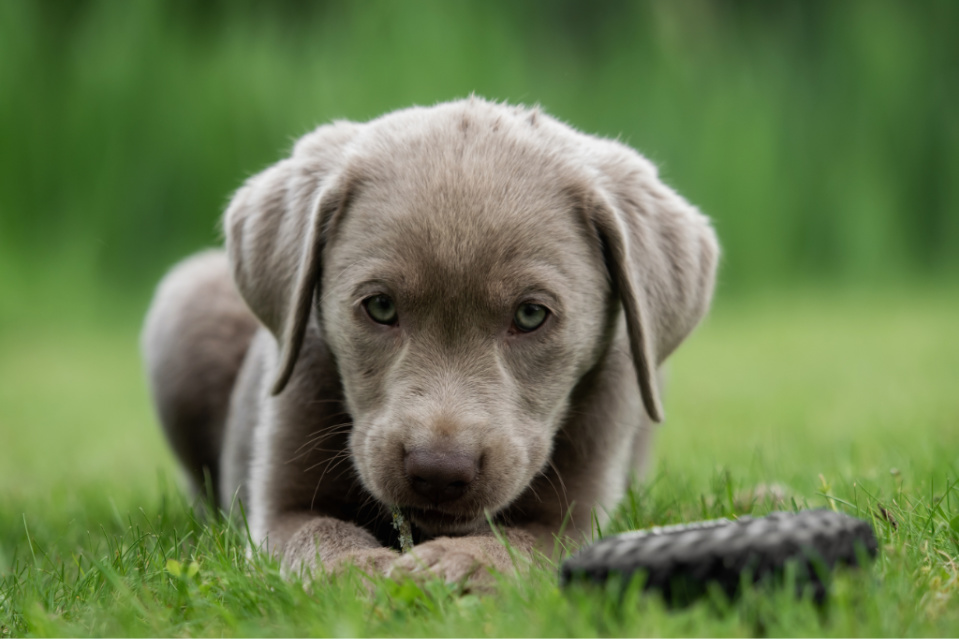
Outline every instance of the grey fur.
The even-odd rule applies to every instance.
[[[402,110],[364,124],[337,121],[301,138],[291,156],[253,177],[235,195],[224,217],[230,276],[222,253],[206,253],[174,269],[161,284],[147,319],[142,343],[159,416],[171,443],[196,483],[205,467],[213,474],[221,507],[243,498],[256,542],[281,554],[288,570],[333,568],[352,561],[376,570],[437,573],[451,580],[482,577],[481,565],[509,569],[509,556],[495,549],[485,512],[501,523],[514,547],[549,546],[568,515],[567,534],[588,532],[593,509],[601,516],[615,505],[645,459],[652,422],[662,419],[657,369],[708,311],[719,249],[709,220],[659,180],[654,165],[621,143],[584,135],[540,112],[473,99]],[[463,497],[449,503],[428,503],[410,487],[403,460],[414,450],[477,460],[478,473]],[[420,541],[411,555],[397,557],[388,549],[390,505],[409,507]],[[510,328],[514,311],[524,301],[545,305],[552,313],[542,327],[528,334]],[[390,294],[400,314],[397,327],[375,324],[363,311],[363,301],[376,294]]]

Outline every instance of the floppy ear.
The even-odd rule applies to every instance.
[[[224,216],[227,252],[235,281],[241,295],[254,314],[275,337],[280,351],[279,364],[272,390],[273,394],[281,392],[291,377],[304,337],[320,279],[323,249],[331,224],[348,200],[349,188],[341,169],[345,147],[359,127],[350,123],[342,122],[322,127],[306,136],[297,144],[291,157],[250,178],[234,196]]]
[[[656,370],[700,321],[708,309],[714,287],[719,250],[714,232],[707,218],[659,180],[655,167],[628,147],[606,140],[596,143],[595,167],[598,171],[598,191],[587,205],[588,214],[602,241],[609,275],[624,308],[631,350],[645,408],[650,418],[657,422],[663,421],[663,413],[657,386]]]

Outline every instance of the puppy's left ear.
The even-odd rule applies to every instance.
[[[597,183],[585,205],[589,218],[600,237],[610,278],[624,309],[632,354],[645,408],[651,419],[660,423],[663,415],[656,379],[656,370],[706,314],[713,293],[719,249],[715,234],[707,218],[659,180],[655,167],[636,152],[616,142],[601,140],[591,150]]]

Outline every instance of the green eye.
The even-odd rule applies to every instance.
[[[529,303],[524,303],[519,306],[514,316],[514,323],[517,329],[523,332],[530,332],[540,327],[546,319],[549,313],[545,306]]]
[[[397,313],[395,305],[393,301],[389,296],[380,294],[366,299],[363,303],[366,310],[371,319],[376,322],[381,324],[390,325],[395,324],[397,320]]]

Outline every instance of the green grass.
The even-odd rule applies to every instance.
[[[901,289],[872,293],[808,290],[723,303],[677,355],[671,368],[666,405],[668,421],[657,437],[654,466],[605,531],[770,510],[770,502],[745,503],[741,494],[761,483],[783,485],[799,507],[833,507],[871,520],[883,508],[890,518],[874,518],[882,553],[870,571],[839,575],[824,611],[779,591],[751,591],[737,603],[704,602],[682,611],[668,612],[657,599],[632,593],[620,602],[597,591],[559,591],[553,565],[544,561],[527,580],[503,577],[495,593],[463,596],[446,585],[379,582],[371,594],[354,573],[308,590],[282,580],[273,559],[247,555],[243,532],[196,520],[180,490],[174,465],[151,416],[140,373],[134,324],[69,326],[67,319],[7,326],[0,340],[0,637],[11,635],[508,635],[920,635],[955,636],[959,630],[959,290]]]

